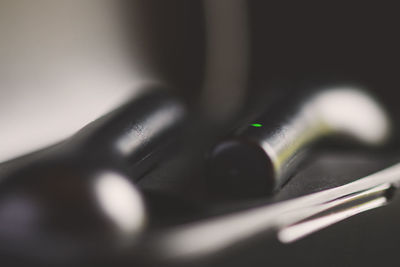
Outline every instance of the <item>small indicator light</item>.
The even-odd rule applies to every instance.
[[[252,125],[251,123],[251,126],[256,127],[262,127],[262,124],[257,123],[253,123]]]

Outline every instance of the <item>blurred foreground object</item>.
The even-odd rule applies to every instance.
[[[38,152],[3,164],[1,169],[0,198],[0,254],[39,258],[51,262],[52,259],[69,261],[89,257],[95,257],[98,253],[112,254],[131,244],[146,225],[146,215],[140,194],[131,180],[137,180],[150,168],[173,149],[183,122],[185,110],[178,100],[171,97],[158,86],[149,87],[131,101],[88,125],[75,135],[61,143]]]

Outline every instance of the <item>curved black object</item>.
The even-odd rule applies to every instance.
[[[146,214],[141,195],[132,182],[137,180],[162,157],[171,152],[177,139],[185,118],[185,110],[181,102],[172,97],[160,86],[154,86],[145,90],[126,104],[88,125],[72,137],[57,145],[21,158],[2,164],[0,176],[0,237],[1,241],[0,255],[11,255],[30,257],[49,262],[53,260],[71,262],[84,258],[97,257],[102,253],[109,255],[115,253],[133,242],[146,224]]]
[[[115,168],[125,169],[129,172],[132,179],[137,180],[147,171],[150,166],[156,164],[159,158],[166,154],[168,151],[178,139],[177,135],[182,128],[185,115],[185,109],[182,103],[168,94],[166,90],[161,88],[147,88],[139,95],[126,104],[88,125],[80,131],[67,142],[71,142],[71,146],[80,151],[76,153],[86,158],[90,162],[94,161],[94,165],[100,165],[100,160],[103,164],[108,164],[115,165]]]
[[[387,115],[377,102],[358,86],[350,84],[326,84],[297,95],[286,96],[273,106],[267,108],[255,115],[253,120],[241,125],[237,130],[214,147],[211,153],[209,162],[211,173],[207,178],[211,188],[218,193],[233,197],[258,197],[267,195],[280,188],[287,180],[304,157],[307,151],[312,145],[328,136],[345,136],[357,141],[363,145],[378,146],[384,143],[390,134],[390,124]]]

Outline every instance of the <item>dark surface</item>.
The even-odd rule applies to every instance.
[[[397,211],[399,204],[397,195],[388,206],[357,215],[290,244],[283,244],[278,241],[274,234],[262,233],[235,244],[225,250],[217,252],[196,260],[170,266],[263,266],[267,265],[280,266],[318,266],[322,265],[335,266],[373,266],[378,262],[389,265],[393,264],[397,247],[397,227],[400,217]],[[234,201],[230,198],[226,199],[207,197],[207,186],[201,182],[205,177],[192,175],[180,176],[175,173],[171,165],[167,163],[159,170],[150,174],[145,178],[147,182],[140,185],[141,189],[149,188],[170,194],[176,194],[187,200],[182,204],[174,205],[175,211],[180,208],[181,219],[177,224],[198,220],[206,217],[225,214],[258,206],[285,200],[345,184],[389,166],[399,160],[397,156],[385,154],[376,154],[352,150],[339,152],[315,151],[307,163],[301,165],[293,176],[274,197],[267,197],[242,201]],[[167,205],[164,199],[158,209],[153,209],[154,215],[157,221],[170,221],[179,217],[174,213],[166,212]],[[170,186],[159,186],[157,180],[161,180]],[[157,259],[157,254],[148,255],[152,260]],[[187,203],[191,203],[192,207],[188,209]]]
[[[322,265],[333,266],[373,266],[378,263],[391,265],[396,258],[397,244],[399,240],[397,226],[400,220],[398,209],[399,202],[396,196],[388,206],[357,215],[290,244],[282,244],[276,239],[275,235],[266,233],[255,236],[238,243],[227,249],[196,260],[170,266],[291,266],[295,265],[304,266],[318,266]],[[314,152],[308,163],[301,165],[293,176],[274,197],[267,197],[243,201],[234,201],[230,198],[226,199],[218,198],[211,202],[205,193],[208,189],[201,186],[201,181],[205,177],[197,176],[175,176],[172,168],[164,164],[164,171],[151,173],[146,177],[147,183],[141,184],[140,188],[156,188],[160,191],[172,193],[173,189],[168,189],[168,186],[157,186],[157,180],[161,179],[172,187],[182,184],[180,196],[186,195],[186,203],[196,203],[196,207],[201,209],[190,208],[194,213],[187,213],[187,209],[182,209],[180,214],[187,214],[181,218],[190,218],[180,222],[195,221],[205,217],[214,216],[280,201],[345,184],[389,166],[398,160],[395,155],[366,153],[353,150],[345,152]],[[175,214],[154,211],[159,216],[156,220],[162,221],[171,216],[176,218]],[[157,254],[149,256],[153,259],[157,259]]]

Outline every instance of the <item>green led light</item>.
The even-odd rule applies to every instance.
[[[256,127],[262,127],[262,124],[257,123],[253,123],[252,125],[251,123],[251,126]]]

